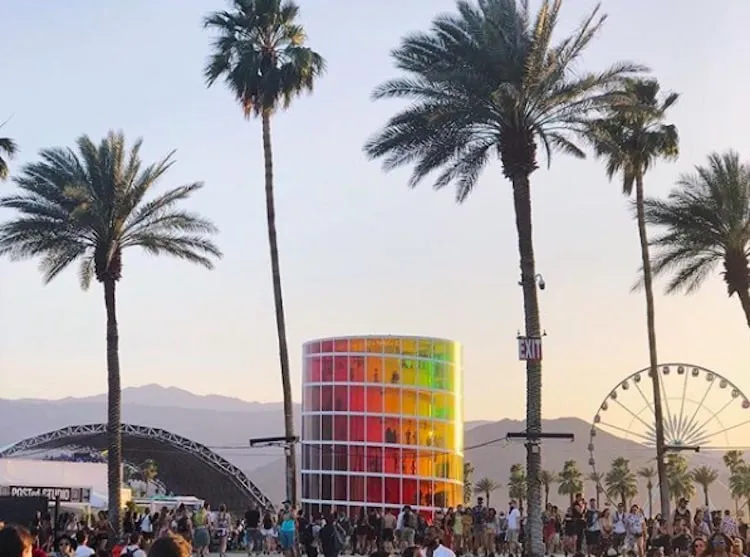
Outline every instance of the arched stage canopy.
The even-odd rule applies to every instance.
[[[159,428],[127,424],[121,424],[123,460],[139,464],[149,457],[157,462],[159,478],[173,493],[196,496],[207,501],[215,508],[224,503],[229,509],[237,511],[246,509],[252,501],[264,507],[271,505],[271,501],[248,478],[241,470],[207,447],[203,445]],[[107,450],[106,423],[70,426],[25,439],[0,450],[0,458],[21,458],[32,452],[58,449],[70,446],[86,447],[102,451]]]

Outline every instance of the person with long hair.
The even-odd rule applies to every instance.
[[[171,532],[153,542],[148,552],[148,557],[191,557],[192,551],[191,546],[183,536],[172,534]]]
[[[32,537],[28,530],[22,527],[10,525],[0,528],[0,557],[32,557],[32,550],[33,542]]]
[[[716,532],[709,537],[706,546],[706,548],[703,554],[704,557],[729,557],[732,549],[732,540],[725,534],[721,532]]]

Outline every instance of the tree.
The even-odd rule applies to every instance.
[[[136,141],[129,149],[122,133],[111,132],[97,146],[87,135],[77,139],[77,150],[58,148],[41,150],[40,161],[26,165],[14,180],[21,192],[0,198],[0,207],[16,211],[17,215],[0,225],[0,254],[16,259],[40,258],[44,282],[48,283],[74,262],[80,263],[80,283],[85,290],[94,278],[103,286],[106,315],[106,341],[108,392],[107,450],[109,515],[118,536],[121,529],[122,446],[120,433],[121,413],[121,392],[118,325],[116,314],[116,287],[122,276],[124,251],[130,248],[140,248],[152,255],[170,255],[210,269],[221,253],[209,237],[217,231],[214,225],[199,216],[180,209],[179,205],[203,187],[199,182],[178,187],[146,200],[173,164],[173,152],[157,163],[146,166],[140,157],[141,140]]]
[[[693,483],[693,479],[688,468],[688,464],[687,460],[682,454],[670,453],[667,456],[667,484],[670,497],[676,502],[683,498],[690,500],[695,494],[695,488]]]
[[[723,455],[722,459],[724,464],[730,472],[730,477],[738,471],[745,463],[742,451],[736,450],[729,450]],[[738,498],[732,495],[735,505],[736,512],[739,512],[739,505]]]
[[[158,474],[158,465],[155,460],[149,458],[144,461],[140,466],[140,474],[143,479],[147,484],[153,481],[157,478]]]
[[[650,466],[644,467],[637,470],[636,474],[645,480],[648,496],[648,515],[650,519],[653,515],[653,488],[654,486],[653,481],[657,476],[655,469]]]
[[[289,360],[277,238],[271,129],[271,118],[278,109],[287,109],[295,98],[305,92],[312,92],[315,81],[325,70],[325,62],[320,55],[304,45],[306,39],[304,28],[296,21],[300,10],[294,2],[283,0],[232,0],[232,11],[213,12],[204,21],[204,27],[214,30],[218,35],[212,44],[213,51],[203,71],[209,87],[222,77],[240,105],[246,118],[261,117],[265,167],[265,190],[267,223],[284,406],[285,434],[288,439],[294,437],[294,422]],[[296,503],[296,468],[295,451],[290,449],[286,453],[287,499]]]
[[[612,498],[618,498],[624,507],[628,507],[628,502],[638,494],[636,475],[630,470],[630,463],[628,459],[621,457],[613,459],[610,470],[605,475],[604,482],[606,486],[607,495]]]
[[[582,492],[583,488],[583,476],[575,460],[568,460],[564,463],[562,471],[559,474],[559,478],[558,493],[561,495],[568,495],[572,506],[575,494]]]
[[[478,480],[474,488],[478,493],[484,493],[486,500],[487,507],[491,506],[490,505],[490,499],[491,493],[501,487],[502,485],[488,477],[484,477]]]
[[[17,153],[17,145],[11,138],[5,137],[0,137],[0,181],[8,179],[9,171],[8,160],[12,158]]]
[[[664,461],[664,423],[658,367],[652,275],[644,206],[644,177],[659,159],[672,160],[677,158],[679,151],[678,131],[674,125],[664,123],[668,109],[678,100],[676,92],[661,96],[657,80],[627,79],[624,83],[621,102],[613,104],[607,114],[592,121],[589,126],[588,135],[596,156],[604,160],[606,173],[610,181],[617,175],[621,176],[624,195],[631,197],[635,189],[636,218],[640,245],[643,287],[645,292],[648,348],[655,424],[657,472],[661,488],[661,514],[669,517],[669,497],[664,480],[666,473]]]
[[[463,502],[466,506],[471,503],[473,494],[473,478],[474,469],[473,465],[469,462],[464,462],[463,470],[464,482],[464,493]]]
[[[729,450],[723,455],[722,459],[725,466],[726,466],[730,473],[734,473],[740,466],[744,464],[744,457],[742,451],[738,450]]]
[[[602,483],[604,479],[598,472],[591,472],[586,478],[593,483],[595,488],[597,508],[601,508],[601,504],[600,497],[603,492]]]
[[[512,184],[525,318],[525,337],[541,337],[532,226],[530,175],[539,167],[538,146],[543,149],[548,161],[555,150],[581,158],[585,153],[574,143],[583,119],[615,101],[608,91],[623,78],[645,68],[621,62],[600,72],[586,72],[581,66],[581,57],[601,29],[605,18],[595,8],[573,34],[556,41],[562,0],[543,0],[536,15],[529,12],[528,2],[511,0],[480,0],[476,6],[462,0],[457,3],[458,14],[437,16],[429,32],[409,34],[392,54],[397,67],[407,75],[382,84],[373,94],[376,99],[406,99],[414,102],[388,121],[385,128],[367,142],[365,150],[369,157],[383,159],[386,170],[413,164],[413,173],[408,185],[414,187],[430,174],[437,174],[434,186],[439,189],[455,183],[457,202],[466,201],[486,165],[497,155],[504,175]],[[529,476],[528,536],[532,556],[543,555],[541,492],[541,456],[539,443],[527,444],[526,468]],[[542,366],[539,360],[527,360],[527,433],[541,434],[541,392]]]
[[[508,492],[510,499],[516,499],[518,502],[520,512],[523,512],[524,502],[527,498],[528,494],[528,481],[526,472],[524,468],[521,464],[513,464],[510,469],[510,474],[508,486]]]
[[[705,466],[700,466],[692,470],[690,474],[693,482],[702,488],[704,496],[704,501],[707,508],[709,505],[709,487],[718,479],[719,475],[718,471],[711,467],[703,465]]]
[[[744,313],[748,327],[750,327],[750,267],[748,259],[750,255],[750,165],[741,162],[738,153],[729,151],[721,154],[715,152],[709,156],[707,166],[696,166],[694,174],[683,174],[666,199],[647,199],[645,206],[645,217],[648,224],[662,228],[664,232],[651,242],[657,251],[652,264],[656,275],[670,274],[671,278],[665,290],[669,293],[683,292],[694,293],[719,263],[723,267],[722,275],[729,296],[737,295]]]
[[[549,503],[549,499],[551,484],[558,481],[557,475],[553,472],[548,471],[543,469],[540,473],[540,482],[541,482],[544,494],[544,502],[545,508]]]
[[[731,474],[729,480],[729,485],[731,496],[737,501],[738,501],[744,498],[750,512],[750,466],[749,466],[743,462],[737,466]]]

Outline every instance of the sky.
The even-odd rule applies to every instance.
[[[71,145],[84,132],[98,140],[110,129],[122,129],[130,140],[144,138],[143,158],[150,162],[176,148],[176,164],[163,181],[165,187],[203,180],[207,186],[187,206],[217,223],[224,258],[212,272],[177,261],[127,251],[118,299],[123,386],[157,383],[264,402],[281,400],[265,218],[260,122],[247,120],[222,84],[207,90],[202,75],[211,37],[200,25],[206,12],[226,7],[222,0],[131,0],[127,3],[74,0],[44,5],[17,0],[4,6],[2,40],[4,84],[0,91],[0,120],[10,119],[1,131],[17,140],[21,150],[10,171],[34,160],[40,148]],[[311,46],[326,58],[329,67],[312,96],[303,97],[273,121],[279,239],[295,398],[300,399],[301,343],[315,337],[369,333],[426,335],[456,339],[464,344],[466,419],[522,418],[524,411],[525,367],[517,360],[516,335],[523,323],[516,236],[510,186],[495,162],[485,173],[472,197],[459,207],[450,188],[435,193],[428,183],[412,191],[406,186],[409,168],[387,174],[362,154],[362,145],[402,104],[369,99],[375,85],[397,75],[388,53],[406,33],[426,29],[434,15],[454,9],[454,0],[347,2],[340,0],[301,0],[301,17]],[[543,416],[592,418],[602,400],[623,377],[648,365],[643,295],[631,292],[639,262],[637,230],[619,184],[607,182],[601,163],[558,156],[532,175],[534,228],[537,266],[547,285],[540,297],[544,337]],[[750,86],[745,57],[750,3],[734,0],[715,3],[710,10],[699,0],[680,1],[604,0],[602,8],[610,18],[581,63],[594,70],[623,59],[648,64],[665,88],[682,94],[670,115],[682,135],[680,161],[660,164],[646,177],[649,194],[665,196],[679,175],[704,162],[708,153],[732,148],[749,155],[746,92]],[[106,390],[104,310],[101,288],[81,292],[74,268],[45,287],[34,262],[0,262],[0,396],[5,398],[83,396]],[[696,295],[680,296],[656,296],[659,361],[698,363],[730,378],[750,394],[748,333],[737,299],[729,299],[717,274]],[[559,31],[568,33],[594,4],[588,0],[567,1]]]

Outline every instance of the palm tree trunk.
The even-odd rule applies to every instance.
[[[705,485],[703,487],[704,495],[705,505],[708,509],[709,505],[709,494],[708,487],[709,486]]]
[[[750,327],[750,292],[740,289],[737,293],[741,303],[746,319],[748,327]]]
[[[541,557],[545,551],[542,529],[542,512],[540,483],[541,463],[541,448],[538,437],[534,438],[542,433],[541,413],[542,377],[542,361],[527,360],[526,365],[527,381],[526,422],[527,444],[526,466],[527,474],[527,515],[528,519],[527,540],[529,557]],[[533,240],[531,203],[529,174],[520,174],[512,177],[513,192],[520,262],[521,280],[524,301],[525,335],[530,338],[541,338],[541,333]]]
[[[649,355],[649,374],[652,380],[653,397],[655,424],[657,471],[660,493],[661,513],[663,517],[670,517],[670,502],[666,470],[663,414],[661,401],[660,380],[658,367],[655,326],[655,316],[652,273],[644,211],[644,193],[643,176],[639,173],[636,178],[636,196],[637,222],[640,242],[646,303],[647,328]]]
[[[649,518],[650,520],[653,516],[653,487],[651,486],[649,487],[648,488],[648,498]]]
[[[549,499],[550,489],[549,485],[545,485],[544,489],[544,493],[545,509],[546,509],[549,504]]]
[[[486,501],[487,508],[490,508],[490,492],[489,490],[485,492],[486,496]]]
[[[119,354],[119,337],[116,313],[116,283],[114,279],[108,278],[103,281],[106,313],[107,318],[106,333],[106,342],[108,385],[108,410],[107,435],[108,453],[107,457],[108,471],[108,506],[109,518],[114,530],[113,534],[118,540],[122,533],[121,504],[122,470],[121,408],[121,388]]]
[[[289,439],[294,438],[294,421],[289,360],[281,281],[276,222],[273,180],[273,159],[271,139],[270,114],[266,111],[262,116],[263,145],[265,168],[265,187],[267,222],[272,275],[274,300],[276,319],[283,397],[285,436]],[[287,447],[286,454],[286,497],[293,504],[297,503],[296,490],[296,468],[295,445],[290,442]]]

